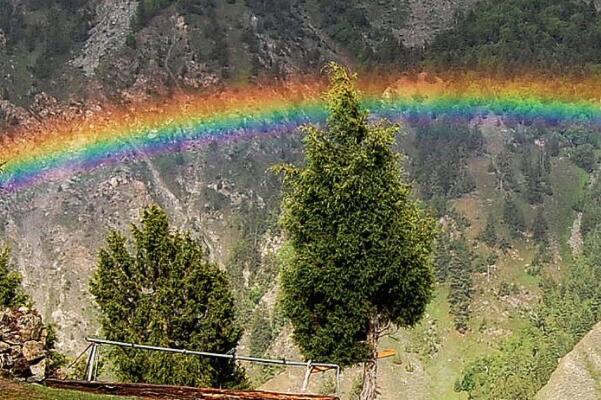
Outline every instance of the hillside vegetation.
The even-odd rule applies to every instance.
[[[0,120],[7,126],[19,123],[10,103],[22,105],[26,114],[41,119],[56,105],[43,91],[76,108],[80,98],[119,101],[241,82],[280,79],[299,72],[319,72],[326,60],[339,60],[357,70],[440,70],[473,69],[506,74],[538,70],[596,74],[601,58],[601,17],[591,2],[560,0],[439,1],[285,0],[274,7],[269,0],[152,0],[133,1],[49,0],[0,0],[0,99]],[[381,399],[530,399],[547,381],[557,364],[601,317],[598,267],[600,261],[601,185],[598,176],[601,141],[598,128],[578,125],[549,127],[537,122],[523,124],[490,116],[469,122],[443,116],[429,123],[403,122],[396,138],[413,191],[437,220],[438,234],[434,245],[435,289],[422,321],[413,328],[393,328],[379,348],[396,350],[394,356],[379,361]],[[283,243],[279,218],[282,183],[269,169],[281,162],[302,165],[303,154],[300,134],[222,144],[213,143],[195,151],[151,157],[52,182],[1,199],[0,232],[12,244],[14,263],[23,275],[23,284],[48,321],[58,324],[60,349],[73,355],[83,348],[82,338],[98,329],[98,312],[93,306],[88,284],[107,230],[123,231],[148,204],[160,203],[177,229],[186,229],[207,248],[207,257],[225,271],[231,284],[238,323],[244,331],[237,350],[242,354],[294,358],[302,356],[291,340],[291,328],[282,306],[279,276],[292,263],[293,249]],[[247,370],[252,385],[276,390],[296,390],[303,377],[290,371],[258,367]],[[343,374],[342,391],[345,398],[357,393],[360,371],[351,367]],[[325,374],[312,381],[311,390],[329,392],[333,384]],[[50,392],[27,392],[30,397],[50,398]]]
[[[555,70],[594,68],[601,63],[601,17],[593,2],[556,0],[489,0],[482,2],[475,8],[464,14],[455,26],[435,38],[426,54],[426,60],[439,68],[489,69],[510,72],[523,69],[534,69],[541,68]]]

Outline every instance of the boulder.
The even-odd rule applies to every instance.
[[[22,353],[24,357],[27,361],[32,362],[44,358],[46,354],[44,343],[37,341],[31,340],[26,342],[25,342],[22,348]]]
[[[32,375],[27,378],[28,381],[33,382],[39,382],[43,380],[44,380],[46,372],[47,366],[47,359],[43,358],[36,364],[31,365],[29,366],[29,370],[31,374]]]
[[[44,379],[48,365],[47,338],[47,331],[40,316],[37,311],[24,308],[20,308],[16,310],[8,309],[0,312],[0,376],[31,381],[40,381]]]

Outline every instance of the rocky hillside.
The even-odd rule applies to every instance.
[[[272,251],[269,244],[274,234],[268,232],[268,221],[274,221],[280,186],[275,176],[267,171],[270,166],[283,160],[294,161],[298,155],[299,142],[293,139],[283,138],[269,142],[255,141],[225,146],[209,146],[202,151],[176,155],[169,155],[98,171],[89,175],[72,177],[67,180],[42,185],[28,191],[2,198],[0,216],[3,236],[13,244],[13,256],[24,278],[24,284],[47,321],[52,321],[60,327],[58,347],[70,353],[84,347],[83,336],[96,333],[96,325],[90,296],[87,287],[91,272],[95,269],[96,253],[109,229],[124,230],[139,217],[140,209],[157,201],[165,207],[176,225],[190,229],[205,240],[213,259],[228,268],[236,256],[237,261],[231,272],[240,289],[254,290],[260,296],[266,291],[265,282],[273,279],[258,279],[256,265],[261,263],[261,248],[266,255]],[[253,234],[252,248],[247,236]]]
[[[44,2],[36,0],[0,0],[0,89],[0,97],[20,105],[31,105],[36,94],[44,91],[61,100],[91,98],[144,96],[159,92],[188,88],[194,89],[229,81],[248,81],[261,76],[282,77],[291,74],[318,70],[326,60],[336,60],[367,67],[411,64],[411,48],[422,46],[438,32],[453,22],[454,13],[472,4],[476,0],[382,0],[375,2],[362,0],[344,1],[291,0],[279,1],[275,8],[266,0],[163,0],[159,1],[115,0],[52,0]]]
[[[553,400],[568,399],[593,400],[601,398],[601,323],[599,323],[560,361],[558,367],[553,373],[548,383],[536,396],[536,400]]]

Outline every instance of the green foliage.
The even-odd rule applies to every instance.
[[[251,324],[250,339],[250,351],[251,355],[260,357],[263,356],[274,338],[274,332],[267,309],[262,304],[255,313]]]
[[[521,155],[521,169],[526,181],[526,195],[527,201],[531,204],[538,204],[542,203],[544,194],[551,195],[550,185],[547,182],[550,171],[550,157],[549,152],[533,148],[533,145],[527,145]]]
[[[497,180],[497,187],[502,191],[511,191],[517,189],[517,183],[515,178],[510,154],[506,150],[497,156],[491,164],[492,165],[492,169],[495,173]]]
[[[467,124],[456,123],[444,118],[440,121],[429,124],[420,124],[416,129],[416,145],[418,153],[416,157],[413,174],[420,185],[421,193],[425,199],[429,199],[437,195],[448,197],[458,197],[475,189],[475,182],[468,170],[467,161],[469,157],[478,154],[483,148],[483,137],[477,129],[470,128]]]
[[[126,238],[118,232],[112,232],[108,235],[105,247],[100,250],[97,269],[90,284],[91,290],[100,308],[101,324],[105,336],[111,340],[141,343],[222,353],[230,351],[236,347],[242,333],[235,322],[233,297],[225,274],[206,260],[202,245],[188,234],[171,232],[165,212],[156,205],[143,210],[141,225],[132,225],[133,244],[130,252]],[[128,381],[201,386],[238,386],[245,383],[243,374],[231,360],[203,358],[152,352],[117,349],[111,352],[111,359],[120,375]]]
[[[436,273],[437,278],[439,282],[445,282],[448,276],[451,263],[451,251],[452,241],[449,233],[446,230],[439,233],[436,239],[434,247],[434,262]]]
[[[363,383],[361,378],[356,378],[354,379],[353,379],[349,395],[349,400],[360,400],[361,391],[362,389]]]
[[[549,280],[545,284],[542,302],[533,315],[530,325],[514,337],[503,343],[499,352],[476,361],[468,366],[461,381],[456,385],[457,389],[469,392],[469,399],[531,399],[548,380],[550,375],[556,367],[558,359],[571,350],[574,345],[601,317],[599,306],[601,302],[601,289],[598,284],[601,274],[597,265],[591,265],[591,260],[580,259],[570,272],[565,285],[558,286]]]
[[[132,24],[133,29],[136,31],[141,29],[156,15],[163,9],[176,2],[178,0],[140,0],[138,3]]]
[[[7,45],[12,46],[19,42],[23,38],[24,34],[23,26],[24,24],[24,17],[21,7],[14,7],[12,0],[0,0],[0,18],[0,30],[6,34],[8,38]]]
[[[530,275],[535,276],[540,275],[545,265],[551,261],[551,255],[548,250],[546,242],[541,242],[537,247],[533,259],[532,263],[526,268],[526,272]]]
[[[450,312],[453,316],[455,329],[464,334],[468,329],[468,324],[471,312],[470,307],[473,291],[473,285],[472,272],[473,268],[472,263],[473,256],[470,251],[467,243],[465,239],[459,239],[453,241],[451,245],[451,258],[449,270],[449,282],[450,286],[449,295]]]
[[[436,320],[427,320],[419,324],[416,328],[411,331],[411,339],[412,347],[406,350],[416,353],[422,357],[427,357],[432,358],[438,353],[442,346],[442,340]],[[403,364],[402,358],[398,352],[396,360],[398,364]]]
[[[495,218],[489,213],[485,227],[481,235],[481,240],[485,243],[490,247],[496,247],[498,237],[496,231],[496,226],[495,222],[496,222]]]
[[[538,242],[546,243],[548,238],[547,236],[549,228],[546,219],[544,215],[544,211],[541,206],[537,211],[532,224],[532,228],[533,238]]]
[[[601,225],[601,181],[598,179],[594,181],[582,200],[579,207],[583,214],[581,229],[583,236],[594,230],[596,227]]]
[[[363,7],[356,5],[354,1],[340,0],[321,0],[317,2],[321,17],[321,25],[327,34],[335,41],[344,44],[362,65],[380,67],[387,65],[393,65],[397,67],[410,64],[411,53],[403,44],[391,29],[378,26],[369,20],[367,11]]]
[[[327,94],[329,116],[326,131],[306,127],[304,137],[306,164],[302,167],[284,166],[280,169],[285,173],[282,223],[294,251],[291,261],[282,274],[283,305],[294,327],[294,337],[306,358],[314,360],[326,360],[346,366],[371,359],[373,350],[365,341],[369,333],[374,333],[375,325],[389,322],[408,327],[419,321],[432,294],[433,277],[431,258],[433,235],[432,221],[422,213],[418,205],[410,196],[410,188],[404,181],[399,157],[392,149],[396,128],[382,125],[368,126],[366,112],[360,108],[357,94],[353,86],[353,80],[341,66],[330,64],[331,89]]]
[[[205,36],[212,42],[212,47],[208,57],[213,64],[222,69],[222,76],[227,79],[229,71],[228,73],[229,54],[227,38],[227,28],[221,25],[213,9],[212,8],[208,10],[209,22],[204,32]]]
[[[126,38],[126,45],[131,48],[134,49],[136,49],[137,45],[136,38],[133,32],[129,32]]]
[[[498,70],[530,69],[534,67],[559,69],[563,67],[580,68],[601,62],[601,49],[598,45],[601,39],[601,17],[595,8],[594,2],[582,2],[559,0],[488,0],[481,3],[473,10],[460,17],[455,27],[437,37],[427,51],[426,59],[431,60],[434,65],[443,68],[452,66],[470,68],[480,68]]]
[[[22,289],[21,284],[22,279],[19,273],[13,270],[12,266],[10,264],[10,249],[7,247],[0,251],[0,307],[18,307],[26,304],[29,299]]]
[[[256,201],[244,201],[240,208],[236,217],[236,224],[240,230],[240,237],[235,243],[229,259],[226,264],[226,269],[233,286],[237,288],[234,294],[239,315],[239,321],[242,326],[248,326],[253,324],[253,315],[261,299],[272,286],[278,274],[278,261],[274,255],[270,254],[262,255],[261,239],[277,222],[276,217],[277,207],[259,207]]]
[[[318,394],[332,396],[336,394],[336,384],[334,379],[330,376],[324,378],[322,378],[322,381],[318,390]]]
[[[90,0],[80,0],[68,1],[58,0],[15,2],[8,0],[0,0],[0,28],[7,36],[7,50],[16,56],[17,63],[24,63],[27,71],[26,79],[34,82],[41,80],[46,80],[55,73],[59,64],[68,60],[71,51],[75,49],[87,39],[91,21],[94,16],[90,9],[83,6]],[[29,76],[32,71],[34,76]]]
[[[571,156],[572,161],[579,167],[583,169],[589,173],[592,172],[597,162],[597,156],[594,148],[591,144],[585,143],[587,144],[580,145],[575,148],[572,153]]]
[[[525,222],[525,218],[522,211],[517,205],[515,201],[510,195],[505,198],[503,209],[503,219],[513,237],[519,237],[524,231],[526,226]]]
[[[578,258],[560,285],[549,278],[543,279],[541,285],[543,294],[542,299],[533,311],[528,326],[501,344],[499,351],[470,363],[465,370],[463,376],[455,385],[456,390],[468,392],[471,400],[498,399],[532,399],[549,378],[556,367],[558,360],[571,350],[576,343],[601,319],[601,287],[598,283],[601,279],[601,232],[596,226],[587,234],[582,256]],[[510,285],[505,282],[500,289],[500,295],[511,295],[513,291]],[[535,263],[545,263],[544,249],[540,249],[535,258]]]
[[[46,373],[47,376],[53,376],[58,370],[66,365],[66,357],[61,353],[55,349],[56,342],[57,338],[57,329],[55,325],[51,324],[46,326],[47,334],[46,345],[46,349],[48,353],[48,362]]]

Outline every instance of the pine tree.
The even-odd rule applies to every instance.
[[[510,232],[513,237],[519,237],[526,227],[523,213],[518,207],[514,200],[508,195],[505,200],[503,211],[503,218]]]
[[[362,399],[374,399],[376,395],[377,349],[379,338],[391,323],[403,326],[412,326],[420,320],[432,295],[434,277],[432,267],[433,221],[424,215],[419,206],[410,196],[410,187],[404,180],[399,155],[392,150],[396,129],[383,124],[368,126],[367,113],[360,107],[358,95],[353,86],[353,79],[341,66],[330,64],[331,88],[327,94],[329,115],[326,129],[307,128],[304,141],[306,164],[302,167],[283,166],[279,169],[285,173],[282,223],[294,252],[290,264],[283,270],[282,281],[284,308],[294,327],[294,339],[308,360],[336,362],[346,367],[363,361],[364,373]]]
[[[450,234],[446,231],[442,231],[437,237],[435,242],[434,251],[434,266],[435,264],[437,278],[439,282],[445,282],[448,276],[451,262],[451,239]]]
[[[117,232],[111,232],[107,237],[105,247],[100,250],[97,269],[91,281],[91,291],[99,306],[101,327],[107,339],[121,341],[223,353],[229,352],[237,346],[241,333],[235,322],[233,297],[225,273],[206,260],[202,245],[187,233],[171,232],[166,213],[156,205],[143,210],[141,225],[132,225],[133,244],[129,246],[125,237]],[[199,386],[234,387],[244,383],[243,374],[232,360],[203,358],[154,352],[128,351],[118,349],[111,353],[111,359],[119,374],[128,381]]]
[[[544,216],[543,208],[539,207],[533,221],[532,228],[533,237],[536,241],[545,243],[547,241],[548,225],[546,220]]]
[[[495,221],[491,214],[489,214],[487,220],[485,228],[481,236],[482,240],[490,247],[495,247],[497,243],[497,236],[496,232]]]
[[[10,264],[10,249],[7,247],[0,251],[0,308],[11,307],[17,307],[27,304],[28,298],[22,289],[21,284],[22,279],[19,273],[13,270]]]
[[[461,239],[453,241],[451,252],[451,260],[449,274],[450,288],[449,295],[450,311],[453,316],[455,327],[459,332],[465,333],[468,329],[468,324],[470,316],[470,307],[473,290],[472,269],[472,256],[465,240]]]

